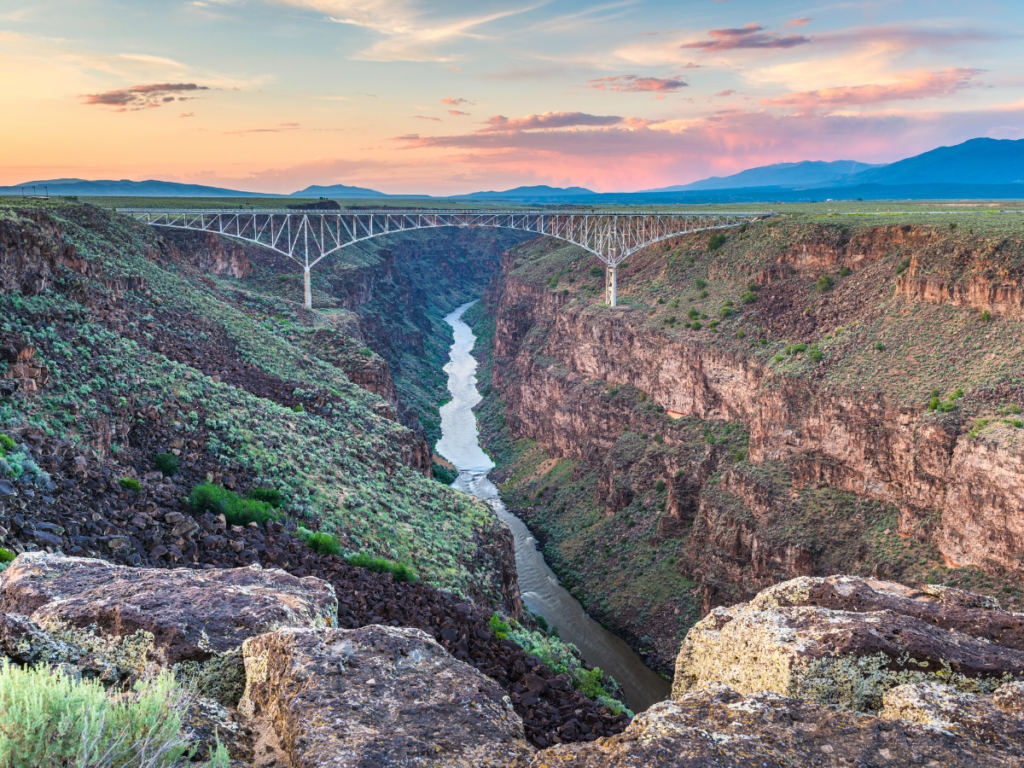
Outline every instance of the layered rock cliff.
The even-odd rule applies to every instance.
[[[724,249],[709,252],[707,235],[694,235],[632,256],[621,274],[623,306],[613,312],[599,303],[599,277],[579,251],[538,243],[509,256],[489,299],[495,321],[493,384],[512,436],[540,442],[549,464],[525,458],[508,468],[515,507],[549,543],[548,555],[594,611],[667,664],[672,616],[695,614],[792,575],[850,571],[1007,589],[1019,599],[1024,549],[1024,469],[1014,416],[1024,403],[1016,374],[1023,362],[1005,285],[1020,240],[1001,241],[997,266],[988,241],[923,227],[846,228],[778,222],[732,232]],[[651,568],[666,572],[669,564],[702,587],[692,605],[680,587],[658,599],[624,601],[609,569],[643,579]],[[920,303],[910,286],[928,272],[986,287],[970,296],[997,296],[973,314],[956,305]]]

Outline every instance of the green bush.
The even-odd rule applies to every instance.
[[[700,322],[698,321],[694,321],[691,326],[693,330],[700,330],[702,326]]]
[[[176,687],[172,674],[164,674],[150,681],[137,684],[130,694],[108,693],[99,682],[87,679],[77,682],[60,671],[45,667],[21,668],[5,661],[0,672],[0,712],[3,716],[0,732],[0,765],[8,768],[171,768],[187,757],[189,745],[180,734],[182,724],[179,712],[185,695]],[[221,746],[208,766],[227,765],[226,750]]]
[[[910,266],[911,260],[909,259],[903,259],[896,268],[896,274],[902,274]]]
[[[751,304],[757,302],[757,295],[755,292],[748,290],[747,292],[743,293],[741,297],[741,301],[745,304]]]
[[[743,329],[739,329],[741,330],[738,330],[736,336],[739,340],[745,338],[745,332]]]
[[[703,289],[707,286],[707,282],[704,280],[699,278],[694,281],[695,283],[695,287],[699,289]]]
[[[16,447],[16,443],[12,438],[5,434],[0,434],[0,447],[5,451],[13,451]]]
[[[434,463],[432,466],[432,478],[445,485],[451,485],[456,479],[459,473],[457,469],[450,468]]]
[[[962,388],[957,388],[949,397],[950,400],[955,400],[960,399],[964,397],[964,392]]]
[[[981,317],[982,322],[992,322],[992,316],[988,310],[983,310]]]
[[[696,309],[690,309],[687,315],[691,320],[697,319],[699,316],[699,314]]]
[[[726,306],[721,308],[719,314],[723,319],[730,318],[733,314],[733,308]]]
[[[17,555],[13,552],[5,548],[0,548],[0,563],[8,563],[14,560]]]
[[[802,343],[800,344],[796,344],[791,347],[791,353],[796,354],[801,353],[807,350],[807,344]]]
[[[307,546],[315,552],[322,555],[333,555],[340,556],[342,552],[340,544],[335,536],[326,532],[311,533],[304,539]]]
[[[602,277],[604,274],[604,270],[600,267],[596,267],[591,268],[589,272],[590,276],[596,278]]]
[[[846,277],[850,275],[852,271],[849,267],[843,266],[839,272],[839,277]]]
[[[663,479],[659,479],[655,486],[655,491],[658,493],[662,493],[666,490],[666,485]]]
[[[886,347],[885,346],[882,342],[876,342],[873,348],[877,351],[885,351]]]
[[[352,566],[365,568],[378,573],[391,573],[395,581],[402,582],[413,582],[417,580],[416,574],[410,567],[403,563],[398,563],[363,553],[346,556],[344,561]]]
[[[267,503],[276,509],[280,508],[283,503],[283,495],[278,489],[259,486],[250,489],[246,495],[248,498]]]
[[[301,404],[296,404],[291,407],[292,412],[300,413],[304,412],[304,406]]]
[[[141,491],[141,485],[136,479],[124,477],[119,480],[119,484],[121,488],[134,492],[138,492]]]
[[[708,243],[708,250],[713,252],[724,246],[727,240],[726,234],[717,233],[712,235]]]
[[[496,612],[490,617],[489,626],[496,639],[501,640],[507,639],[511,630],[511,626],[500,617]]]
[[[823,359],[824,355],[816,346],[812,346],[809,352],[809,356],[813,362],[817,363]]]
[[[707,290],[702,290],[704,291],[701,291],[699,295],[698,295],[700,299],[704,299],[708,297],[709,294]]]
[[[834,286],[835,280],[829,275],[825,274],[825,275],[820,276],[816,283],[816,287],[819,292],[827,292]]]
[[[936,410],[941,403],[940,399],[937,397],[933,397],[930,402],[928,406],[928,410]]]
[[[269,520],[278,520],[279,516],[269,503],[252,498],[246,499],[240,498],[237,493],[211,483],[205,483],[194,488],[189,496],[188,505],[195,514],[202,514],[206,512],[216,515],[223,514],[229,524],[243,526],[253,522],[263,525]]]
[[[171,453],[161,453],[156,456],[154,460],[154,467],[158,470],[166,477],[173,477],[178,471],[180,467],[180,462],[178,458]]]

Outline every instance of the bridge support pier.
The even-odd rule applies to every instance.
[[[613,308],[617,306],[617,265],[608,265],[606,268],[606,303]]]
[[[312,310],[311,282],[310,267],[306,266],[304,269],[304,305],[307,310]]]

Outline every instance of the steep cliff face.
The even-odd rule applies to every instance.
[[[1024,470],[1017,423],[1002,416],[1019,412],[1018,354],[1009,337],[1018,330],[1010,317],[989,324],[955,307],[922,305],[907,293],[908,282],[926,270],[983,271],[974,260],[983,246],[950,242],[948,232],[892,226],[850,233],[838,227],[811,230],[762,225],[763,230],[730,235],[730,247],[712,255],[698,236],[631,257],[622,281],[626,305],[612,312],[597,303],[589,263],[567,249],[535,247],[505,259],[502,282],[489,295],[496,322],[493,384],[505,402],[511,434],[538,441],[553,459],[570,459],[596,471],[594,492],[610,515],[632,506],[660,480],[666,494],[649,498],[660,516],[648,550],[662,552],[673,535],[684,574],[702,581],[701,608],[743,596],[780,578],[840,569],[921,579],[989,579],[993,588],[1007,579],[1018,590],[1024,552]],[[653,436],[643,451],[616,465],[614,454],[625,433]],[[573,538],[556,530],[557,513],[539,528],[554,544]],[[521,514],[536,517],[540,501],[520,495]],[[639,488],[630,468],[645,465],[647,488]],[[994,366],[986,342],[1010,357]],[[809,286],[807,281],[838,270],[840,275]],[[512,478],[508,490],[536,486]],[[960,344],[956,360],[948,356],[947,344]]]

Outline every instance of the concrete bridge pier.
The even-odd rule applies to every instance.
[[[613,308],[617,306],[617,265],[611,264],[606,267],[606,303]]]
[[[310,267],[305,265],[304,270],[304,302],[306,310],[312,310],[311,282]]]

